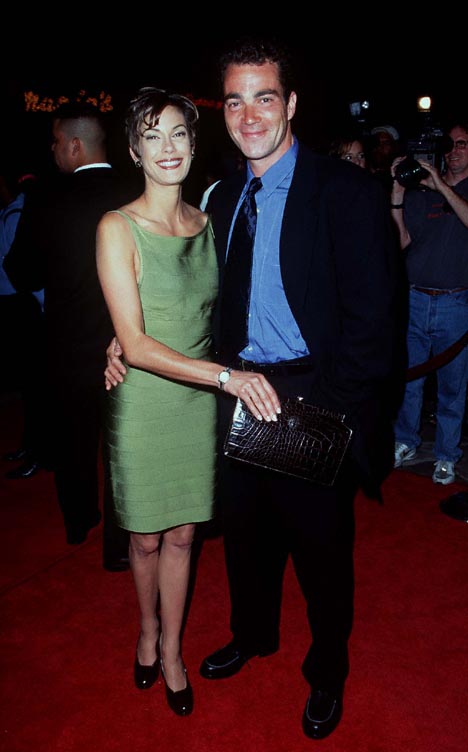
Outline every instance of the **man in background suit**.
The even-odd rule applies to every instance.
[[[64,520],[67,542],[72,545],[84,542],[90,529],[98,525],[101,519],[99,504],[99,461],[105,391],[102,381],[102,373],[105,366],[105,349],[113,330],[97,275],[95,256],[95,237],[97,224],[104,213],[128,201],[133,190],[123,183],[107,161],[106,134],[102,118],[96,106],[66,103],[54,111],[52,122],[52,152],[59,174],[22,217],[5,268],[16,290],[45,290],[45,308],[48,398],[51,410],[50,442],[56,489]],[[104,461],[103,540],[103,564],[106,569],[117,571],[128,568],[128,537],[113,521],[107,468]]]

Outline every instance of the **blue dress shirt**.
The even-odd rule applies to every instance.
[[[298,151],[297,141],[294,142],[290,149],[261,176],[262,188],[256,193],[257,215],[257,225],[254,246],[248,332],[248,346],[239,354],[243,359],[260,363],[272,363],[294,359],[308,355],[308,349],[288,304],[282,282],[279,257],[281,227],[286,200],[291,183]],[[231,227],[231,232],[240,205],[243,200],[247,187],[254,175],[248,165],[247,170],[247,181],[238,203]]]

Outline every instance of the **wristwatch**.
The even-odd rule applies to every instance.
[[[229,381],[232,368],[230,367],[226,367],[217,375],[218,385],[221,390],[223,390],[225,384]]]

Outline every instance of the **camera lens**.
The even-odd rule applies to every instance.
[[[395,178],[402,187],[409,188],[414,188],[418,186],[421,180],[429,175],[428,171],[422,167],[418,161],[412,157],[406,157],[403,161],[398,164],[395,169]]]

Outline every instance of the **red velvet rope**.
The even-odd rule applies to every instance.
[[[458,340],[445,350],[437,355],[432,357],[427,361],[421,364],[419,364],[408,369],[406,375],[406,380],[409,381],[425,376],[429,373],[440,368],[445,365],[457,355],[461,352],[461,351],[468,343],[468,330]]]

